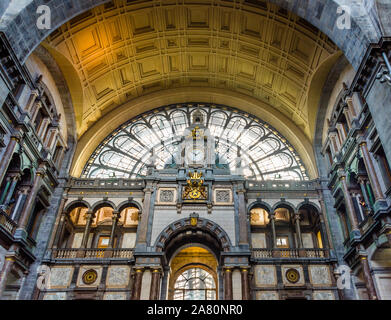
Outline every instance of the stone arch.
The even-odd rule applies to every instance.
[[[78,207],[83,207],[89,209],[87,210],[91,210],[91,206],[90,205],[87,201],[83,200],[74,200],[65,206],[64,211],[65,212],[68,214],[74,209]]]
[[[162,252],[166,251],[167,247],[174,242],[177,237],[189,231],[195,231],[194,233],[206,241],[210,240],[211,241],[215,240],[215,246],[207,246],[213,251],[216,256],[219,256],[221,251],[228,252],[231,250],[232,245],[228,234],[216,223],[208,219],[202,218],[198,218],[197,223],[194,227],[191,223],[191,217],[178,220],[172,223],[163,230],[158,236],[155,242],[154,247],[157,252]],[[170,256],[174,252],[165,252]]]
[[[116,211],[120,212],[126,208],[129,207],[136,207],[139,211],[141,214],[142,210],[142,206],[137,202],[133,200],[126,200],[117,205],[115,209]]]
[[[273,213],[276,209],[280,208],[284,208],[292,211],[291,212],[291,213],[295,213],[296,207],[291,203],[287,201],[281,201],[283,200],[279,201],[273,205],[272,209]]]
[[[318,214],[320,215],[322,212],[321,213],[321,208],[316,203],[309,201],[302,201],[304,202],[300,202],[296,207],[296,212],[298,212],[301,208],[305,206],[309,206],[313,207]]]
[[[337,8],[345,2],[338,0],[323,0],[303,2],[300,0],[269,0],[269,2],[276,4],[286,10],[291,11],[329,36],[344,53],[353,66],[357,69],[366,51],[368,44],[379,40],[381,33],[370,17],[363,13],[364,6],[352,5],[351,17],[352,21],[351,26],[356,36],[354,37],[349,36],[353,31],[345,29],[343,30],[337,28],[336,23],[338,17]],[[46,4],[43,0],[31,0],[27,2],[18,3],[15,1],[10,3],[10,8],[5,11],[6,5],[0,6],[0,12],[5,10],[0,29],[6,34],[20,61],[24,62],[30,53],[49,35],[57,28],[65,23],[74,17],[100,5],[108,3],[110,0],[98,0],[94,1],[86,0],[72,1],[71,3],[60,0],[52,0],[49,4],[51,11],[51,30],[41,30],[36,27],[34,19],[31,18],[31,13],[37,12],[38,6]],[[30,23],[22,24],[19,22],[24,20],[28,17]]]
[[[57,87],[64,110],[68,136],[68,140],[71,137],[76,138],[76,122],[75,111],[76,107],[75,102],[78,100],[74,97],[71,97],[71,92],[79,92],[74,89],[73,91],[69,90],[68,83],[75,87],[79,82],[79,77],[73,77],[72,81],[66,81],[64,74],[58,65],[57,61],[64,61],[59,57],[57,55],[55,60],[53,57],[53,53],[48,51],[44,46],[40,46],[35,49],[34,53],[38,59],[40,59],[49,71],[50,72]],[[66,65],[68,74],[72,68],[70,65]],[[46,90],[51,94],[50,89]]]
[[[114,211],[116,208],[116,206],[112,201],[108,200],[100,200],[92,205],[92,209],[91,207],[92,212],[96,212],[97,211],[103,207],[111,207]]]
[[[252,203],[248,206],[248,215],[252,209],[256,207],[259,207],[265,210],[269,213],[273,212],[272,211],[272,207],[267,203],[263,201],[259,200],[256,201]]]

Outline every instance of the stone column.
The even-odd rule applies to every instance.
[[[151,204],[151,200],[153,189],[154,188],[150,185],[144,189],[144,199],[142,212],[140,224],[138,228],[139,230],[138,239],[138,243],[141,244],[146,245],[147,237],[148,224]]]
[[[297,237],[298,243],[298,248],[303,248],[302,238],[300,224],[300,215],[299,213],[295,213],[294,216],[295,226]]]
[[[365,203],[365,207],[366,209],[370,209],[371,208],[371,204],[369,199],[366,187],[366,178],[359,176],[358,178],[358,182],[360,186],[361,190]]]
[[[249,245],[248,234],[247,216],[246,212],[245,193],[243,186],[240,186],[240,189],[237,190],[238,200],[239,231],[239,245]]]
[[[352,227],[352,231],[356,230],[357,231],[359,232],[357,217],[356,216],[354,206],[347,185],[346,181],[346,177],[344,173],[340,171],[339,174],[339,178],[341,182],[343,192],[347,211]]]
[[[0,200],[0,204],[1,206],[4,202],[4,198],[5,199],[8,192],[9,188],[11,184],[11,180],[10,177],[7,177],[6,180],[6,184],[4,189],[1,195]]]
[[[277,247],[276,244],[276,238],[275,221],[275,213],[273,212],[274,213],[269,213],[269,219],[271,224],[272,234],[272,247],[273,249]]]
[[[33,106],[39,94],[38,90],[33,90],[32,89],[31,94],[27,103],[25,107],[25,111],[30,112],[30,110]]]
[[[375,201],[382,200],[384,200],[384,196],[382,191],[380,185],[379,181],[377,177],[377,174],[374,168],[373,163],[368,150],[366,141],[362,140],[361,140],[359,144],[363,156],[364,162],[373,191],[374,193]]]
[[[30,215],[39,190],[40,189],[45,170],[43,168],[39,168],[36,173],[36,174],[33,185],[24,205],[18,225],[18,227],[17,231],[19,230],[26,236],[28,235],[27,234],[26,230]]]
[[[370,301],[371,300],[378,300],[373,279],[371,274],[370,269],[369,263],[366,255],[361,255],[359,256],[361,264],[361,265],[363,269],[363,273],[368,293]]]
[[[133,287],[132,296],[132,300],[140,300],[141,291],[142,281],[144,269],[142,268],[136,268],[135,271]]]
[[[321,225],[323,229],[324,227],[323,233],[324,231],[324,239],[326,240],[323,247],[333,249],[333,243],[331,237],[331,233],[329,224],[326,216],[327,212],[326,208],[322,195],[321,190],[319,190],[318,193],[321,198],[318,199],[320,203],[322,212],[320,213]]]
[[[152,272],[151,286],[150,293],[150,300],[159,300],[160,282],[161,274],[161,270],[159,269],[153,269]]]
[[[331,145],[332,145],[333,156],[334,158],[335,154],[339,152],[341,147],[340,144],[337,132],[333,131],[335,132],[330,132],[329,136],[330,136]]]
[[[112,222],[112,226],[109,242],[108,248],[113,248],[115,233],[119,219],[120,219],[120,212],[113,212]]]
[[[228,267],[226,267],[222,270],[224,270],[224,300],[231,300],[233,299],[232,282],[232,268]]]
[[[242,300],[250,300],[250,292],[249,275],[248,268],[241,268],[241,272],[242,288]]]
[[[46,132],[47,129],[49,125],[50,121],[50,119],[48,118],[44,118],[37,134],[37,135],[41,140],[43,145],[44,143],[44,139]]]
[[[89,236],[92,222],[95,216],[95,213],[88,211],[86,214],[86,225],[83,236],[82,241],[81,248],[85,249],[87,246]]]
[[[14,194],[15,188],[20,178],[20,174],[18,174],[14,176],[13,175],[10,187],[8,191],[8,193],[5,199],[4,204],[7,208],[8,207],[12,198],[12,197]]]
[[[330,248],[329,239],[327,234],[327,230],[326,228],[324,215],[321,213],[319,214],[320,222],[320,228],[321,236],[323,247],[324,249],[328,249]]]
[[[5,259],[2,270],[1,269],[0,276],[0,301],[1,299],[3,294],[5,290],[8,276],[14,264],[15,260],[15,258],[11,256],[6,256]]]
[[[0,160],[0,183],[2,182],[7,170],[12,158],[14,152],[17,145],[20,141],[21,137],[20,133],[17,132],[11,136],[11,138],[1,159]]]
[[[352,120],[352,118],[350,114],[349,110],[347,106],[346,105],[343,109],[343,112],[345,116],[347,123],[349,131],[350,130],[352,126],[351,124]]]
[[[57,233],[56,231],[54,242],[52,248],[54,249],[59,247],[65,230],[66,220],[66,214],[63,212],[61,215],[60,220],[58,226]]]
[[[63,236],[65,230],[66,218],[66,212],[64,212],[64,208],[66,203],[68,200],[68,189],[66,188],[63,194],[62,201],[61,199],[60,205],[57,212],[59,216],[56,219],[55,225],[54,226],[54,230],[58,230],[56,232],[52,234],[48,247],[56,248],[58,247]]]
[[[33,126],[34,128],[34,123],[40,109],[41,109],[42,105],[43,104],[39,101],[35,102],[32,109],[31,110],[31,114],[30,112],[31,118],[31,123]]]
[[[346,99],[346,103],[350,112],[350,113],[352,116],[352,120],[357,117],[357,114],[356,109],[354,105],[353,100],[353,99],[349,97]]]

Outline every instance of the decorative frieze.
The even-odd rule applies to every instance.
[[[176,188],[159,188],[158,193],[158,204],[169,204],[174,205],[176,202],[177,195],[176,197],[177,192]]]
[[[313,286],[327,286],[332,284],[332,283],[329,266],[325,265],[310,265],[308,268],[310,281]]]
[[[305,284],[305,280],[304,276],[303,267],[300,265],[284,265],[282,266],[281,267],[281,271],[283,283],[286,286],[300,286]]]
[[[126,266],[109,266],[106,280],[106,284],[107,288],[124,288],[128,286],[130,277],[130,267]]]
[[[231,189],[223,189],[218,188],[214,189],[214,204],[219,205],[224,205],[231,204],[232,202],[232,193]]]
[[[51,268],[50,276],[49,281],[48,288],[51,289],[64,289],[69,287],[71,283],[73,273],[74,269],[72,266],[57,266],[59,267],[55,267]]]
[[[266,287],[275,286],[277,283],[276,267],[272,265],[258,265],[254,267],[255,285],[258,287]]]
[[[101,266],[92,266],[84,265],[86,266],[81,266],[79,272],[77,282],[77,286],[80,287],[96,287],[100,284],[102,275],[103,267]],[[87,277],[87,273],[93,274],[93,272],[97,275],[93,277],[95,278],[88,281]]]

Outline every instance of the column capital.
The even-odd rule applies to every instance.
[[[154,267],[156,268],[151,268],[152,273],[155,273],[153,274],[158,273],[161,275],[162,273],[162,268],[160,267]]]
[[[45,169],[43,168],[38,168],[37,172],[36,170],[36,175],[39,176],[44,177],[45,173]]]
[[[268,214],[269,220],[274,219],[275,219],[275,212],[269,212]]]
[[[300,222],[301,217],[299,212],[294,212],[294,217],[292,218],[296,221],[299,220]]]
[[[16,132],[13,132],[11,136],[11,140],[13,140],[17,142],[18,143],[20,142],[22,138],[22,134],[18,131],[14,131]]]
[[[226,272],[232,272],[233,268],[234,267],[228,266],[223,266],[223,271]]]
[[[340,181],[342,181],[346,180],[346,173],[342,170],[338,170],[338,173],[337,174]]]

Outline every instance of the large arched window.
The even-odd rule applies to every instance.
[[[204,116],[204,124],[209,130],[215,141],[216,166],[234,170],[238,164],[237,160],[239,154],[242,160],[241,165],[244,176],[249,179],[266,180],[308,180],[306,171],[299,157],[291,145],[276,130],[252,115],[228,107],[202,104],[182,104],[159,108],[129,121],[120,127],[103,141],[89,159],[83,171],[82,178],[133,178],[144,177],[147,173],[146,165],[150,158],[152,149],[155,156],[157,169],[169,168],[175,167],[175,156],[178,152],[182,138],[187,127],[191,125],[192,113],[198,109]]]
[[[216,285],[213,276],[208,272],[203,269],[199,268],[192,268],[183,272],[177,279],[174,286],[174,300],[216,300]]]

